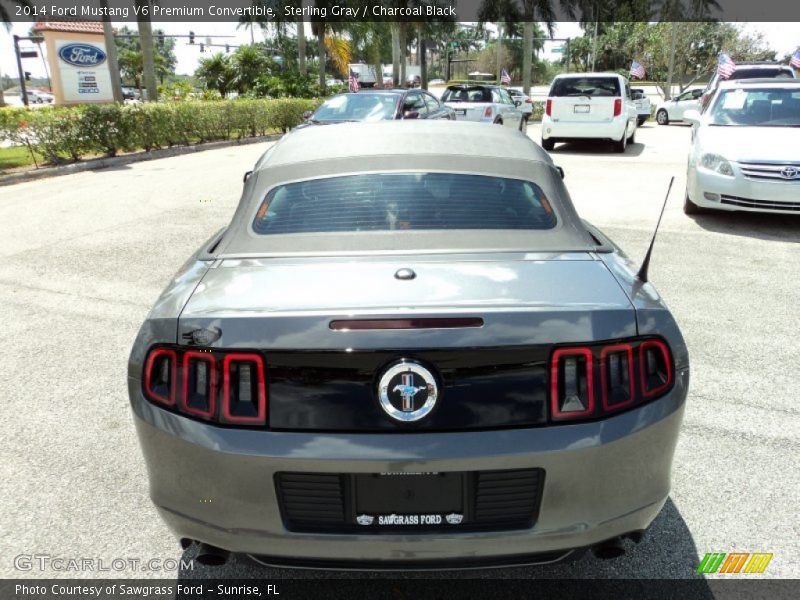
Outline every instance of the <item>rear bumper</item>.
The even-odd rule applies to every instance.
[[[672,459],[682,419],[689,378],[688,368],[678,371],[675,386],[667,396],[635,410],[596,423],[540,428],[456,433],[354,434],[299,433],[234,430],[205,425],[164,411],[143,400],[138,380],[129,381],[135,424],[148,468],[151,496],[163,519],[177,536],[194,539],[235,552],[255,554],[274,564],[354,566],[362,568],[435,565],[442,561],[473,566],[554,561],[568,556],[571,550],[590,546],[612,537],[646,529],[659,512],[669,493]],[[289,532],[283,524],[273,481],[276,471],[350,473],[494,470],[537,467],[546,471],[538,522],[527,530],[438,533],[320,534]]]
[[[626,118],[621,116],[608,121],[582,122],[570,122],[556,121],[546,115],[543,117],[541,130],[543,139],[552,139],[556,141],[563,141],[577,139],[592,139],[618,141],[622,138],[626,125]]]

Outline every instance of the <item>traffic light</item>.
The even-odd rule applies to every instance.
[[[204,49],[204,44],[200,44],[200,52],[203,53],[204,53],[205,47]]]
[[[194,44],[195,42],[195,35],[194,31],[189,31],[189,44]]]
[[[26,81],[30,81],[31,79],[31,73],[27,71],[24,72],[24,77]]]
[[[165,41],[165,34],[161,30],[157,35],[157,42],[159,46],[163,46]]]

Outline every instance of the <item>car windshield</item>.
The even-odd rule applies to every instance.
[[[491,92],[489,88],[480,87],[448,87],[443,94],[441,100],[444,102],[492,102]]]
[[[282,185],[272,189],[260,205],[252,227],[255,232],[263,235],[320,232],[367,232],[401,230],[541,230],[555,228],[556,216],[542,189],[534,183],[515,179],[478,175],[415,172],[409,173],[362,174],[318,179]]]
[[[800,88],[794,86],[790,88],[763,88],[723,90],[717,98],[710,116],[710,125],[741,126],[800,127]]]
[[[760,78],[792,78],[792,73],[790,68],[785,66],[768,67],[750,68],[738,66],[731,75],[729,80],[749,79]]]
[[[619,80],[615,77],[563,77],[555,79],[549,94],[552,97],[585,96],[594,96],[598,97],[611,96],[620,96],[620,89]]]
[[[312,120],[320,122],[337,121],[369,121],[392,120],[396,117],[399,94],[380,94],[359,92],[359,93],[337,95],[331,98],[321,105],[313,115]]]

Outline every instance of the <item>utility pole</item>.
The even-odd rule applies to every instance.
[[[22,66],[19,44],[20,36],[15,34],[13,37],[14,41],[15,53],[19,75],[21,94],[24,106],[29,106],[28,94],[27,93],[25,81],[25,73]]]
[[[598,26],[597,13],[597,7],[596,3],[593,7],[594,15],[595,19],[594,24],[593,45],[592,56],[591,71],[594,72],[595,68],[597,49]]]
[[[150,20],[150,11],[151,9],[150,0],[135,0],[137,6],[143,8],[137,18],[143,62],[143,76],[145,88],[147,91],[148,101],[156,101],[158,98],[158,94],[155,70],[154,52],[152,34],[152,26]]]
[[[533,22],[525,21],[523,24],[523,36],[524,40],[523,57],[523,74],[522,78],[523,92],[525,94],[529,94],[531,85],[532,53],[533,51]]]

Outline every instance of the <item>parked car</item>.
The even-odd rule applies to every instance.
[[[619,556],[623,537],[638,540],[660,512],[670,492],[670,471],[684,412],[689,380],[689,356],[677,324],[651,284],[643,285],[631,263],[606,236],[579,218],[550,156],[520,132],[474,123],[381,122],[305,128],[286,135],[255,164],[229,226],[199,247],[156,302],[134,342],[128,365],[128,393],[155,507],[185,548],[193,544],[199,564],[221,564],[233,553],[246,553],[262,563],[350,569],[411,569],[553,562],[590,547],[601,557]]]
[[[528,123],[519,107],[520,103],[514,101],[505,88],[495,85],[473,84],[458,84],[448,86],[443,93],[441,99],[444,104],[454,110],[457,120],[472,121],[501,125],[525,131]]]
[[[557,142],[592,139],[614,142],[614,151],[623,153],[629,143],[634,143],[638,118],[636,106],[631,97],[628,80],[620,75],[612,73],[576,73],[559,75],[554,78],[546,101],[542,124],[542,146],[547,150],[552,150]]]
[[[719,73],[715,73],[704,90],[701,99],[700,106],[703,111],[708,105],[709,101],[720,84],[721,81],[728,81],[760,78],[796,78],[796,74],[793,68],[789,65],[772,62],[749,62],[747,63],[736,64],[736,68],[730,77],[726,80],[721,78]]]
[[[698,110],[700,107],[703,90],[698,88],[685,91],[674,98],[662,102],[657,106],[655,115],[658,125],[665,125],[675,121],[683,121],[683,117],[686,111],[691,110]]]
[[[512,88],[506,88],[506,90],[511,97],[516,103],[519,102],[518,107],[522,113],[524,118],[528,121],[533,111],[533,103],[531,98],[520,90]]]
[[[644,90],[640,88],[631,88],[631,97],[637,109],[637,127],[642,125],[651,117],[651,104],[649,99],[645,94]]]
[[[692,146],[689,156],[684,211],[693,214],[708,209],[800,214],[800,79],[755,79],[722,82],[718,87],[705,112],[687,111],[683,117],[694,124]]]
[[[440,119],[455,120],[454,112],[425,90],[410,90],[398,88],[381,90],[373,89],[351,93],[337,94],[324,102],[316,111],[305,113],[306,123],[299,126],[339,123],[349,121],[373,121],[403,119]]]
[[[54,100],[54,95],[48,92],[34,90],[27,91],[28,97],[28,101],[31,103],[43,104],[44,103],[52,103]]]
[[[430,86],[431,85],[438,86],[443,85],[446,83],[444,79],[438,78],[434,78],[436,79],[432,79],[428,82]]]

